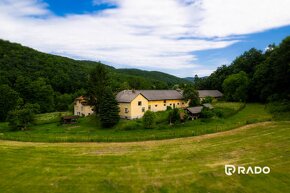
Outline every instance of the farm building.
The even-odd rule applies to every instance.
[[[182,91],[174,90],[123,90],[116,95],[116,100],[118,101],[120,109],[120,113],[119,114],[121,118],[130,119],[141,118],[147,110],[155,112],[160,111],[166,111],[167,107],[176,108],[188,108],[188,102],[185,102],[183,99]],[[92,107],[87,104],[85,97],[80,97],[75,100],[74,109],[74,115],[81,115],[85,116],[89,115],[93,113]],[[200,95],[201,99],[207,97],[205,96],[210,96],[214,98],[222,97],[222,93],[216,90],[198,90]]]
[[[83,116],[87,116],[93,114],[93,109],[89,104],[88,106],[87,99],[85,97],[81,96],[77,98],[76,98],[74,102],[74,115]]]

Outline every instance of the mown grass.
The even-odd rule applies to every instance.
[[[0,139],[23,141],[46,142],[104,142],[115,142],[154,140],[174,138],[191,136],[195,136],[229,130],[247,124],[271,120],[271,115],[265,110],[264,105],[258,104],[248,104],[242,109],[240,104],[236,104],[236,108],[241,110],[235,114],[226,118],[217,118],[206,120],[201,120],[189,121],[183,124],[180,124],[169,126],[167,122],[163,123],[159,123],[155,129],[142,129],[142,120],[133,120],[135,121],[122,120],[114,129],[101,129],[98,121],[93,117],[84,118],[80,119],[80,123],[75,125],[63,125],[61,126],[57,123],[38,125],[31,127],[31,129],[27,131],[14,132],[10,132],[0,128]],[[163,118],[160,115],[157,120]]]
[[[223,192],[228,193],[237,192],[244,193],[259,192],[268,193],[289,192],[290,186],[290,133],[289,122],[265,122],[230,131],[196,137],[169,140],[125,143],[30,143],[7,141],[0,141],[0,171],[1,175],[0,182],[0,192],[11,193],[20,193],[24,192],[37,193],[55,192],[82,193],[96,192],[100,193],[107,192],[145,192],[182,192],[202,193],[206,192],[217,193]],[[271,168],[270,174],[251,175],[239,175],[225,176],[224,171],[224,164],[231,164],[243,166],[267,166]]]
[[[49,113],[39,114],[35,116],[34,124],[40,125],[39,124],[55,123],[59,122],[62,116],[72,115],[72,113],[70,112],[52,112],[54,113]]]

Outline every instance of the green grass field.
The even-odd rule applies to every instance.
[[[247,193],[254,192],[273,193],[278,192],[285,193],[290,191],[290,122],[265,122],[245,126],[229,131],[195,137],[156,141],[121,143],[41,143],[0,141],[0,192],[10,193],[35,192],[39,193],[54,192],[99,192],[182,192],[209,192],[213,193],[224,192],[234,192]],[[224,171],[224,164],[231,164],[247,166],[267,166],[271,168],[271,173],[267,175],[239,175],[225,176]]]
[[[157,117],[158,127],[154,129],[142,129],[142,120],[132,120],[134,121],[122,120],[115,128],[109,129],[101,129],[99,123],[92,117],[81,118],[80,123],[73,125],[67,125],[61,126],[57,123],[43,124],[32,126],[28,131],[10,132],[6,123],[0,123],[0,139],[21,141],[44,142],[114,142],[135,141],[154,140],[176,138],[201,135],[205,134],[218,132],[233,129],[248,124],[259,122],[268,121],[272,119],[272,115],[267,112],[263,104],[247,104],[243,109],[240,103],[225,103],[221,104],[217,103],[217,108],[223,107],[226,113],[232,116],[228,116],[225,118],[215,118],[208,120],[203,120],[201,119],[193,121],[189,121],[183,124],[178,124],[174,126],[169,126],[167,122],[162,122],[162,120],[166,119],[166,112],[160,113]]]

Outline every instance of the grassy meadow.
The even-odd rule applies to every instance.
[[[179,124],[170,126],[167,121],[167,112],[161,112],[157,113],[157,126],[153,129],[144,129],[142,123],[142,119],[136,120],[121,120],[118,125],[111,129],[102,129],[99,123],[94,116],[82,118],[80,118],[78,124],[68,125],[61,125],[56,121],[46,124],[38,124],[30,127],[30,129],[25,131],[10,132],[7,123],[0,123],[0,139],[21,141],[42,142],[114,142],[137,141],[152,140],[176,138],[182,137],[195,136],[229,130],[248,124],[259,122],[268,121],[272,119],[272,115],[267,111],[265,110],[265,106],[261,104],[250,104],[244,105],[240,103],[216,103],[215,105],[216,109],[222,110],[226,114],[224,118],[215,117],[211,119],[200,119],[192,121],[188,121],[183,124]],[[38,120],[38,122],[46,118],[39,119],[45,115],[39,115]]]
[[[0,182],[0,192],[11,193],[20,193],[29,191],[30,193],[63,192],[96,192],[100,193],[105,192],[193,192],[209,192],[213,193],[226,192],[230,193],[235,192],[247,193],[254,192],[272,193],[279,192],[284,193],[290,190],[290,133],[289,122],[264,122],[245,126],[237,129],[218,133],[194,137],[155,141],[120,143],[38,143],[7,141],[0,141],[0,171],[1,175]],[[267,166],[271,168],[271,174],[252,175],[239,175],[225,176],[224,171],[224,164],[230,164],[248,166]]]

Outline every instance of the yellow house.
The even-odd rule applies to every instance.
[[[85,97],[81,96],[77,98],[76,98],[74,102],[74,115],[82,116],[86,116],[90,115],[94,113],[92,107],[86,103],[88,102],[87,101]]]
[[[116,99],[118,101],[120,110],[119,114],[121,118],[130,119],[134,119],[143,117],[144,113],[148,110],[155,112],[160,111],[166,111],[167,107],[176,108],[188,108],[188,102],[185,102],[183,99],[182,91],[174,90],[123,90],[117,94]],[[93,114],[93,108],[87,104],[86,98],[82,96],[75,99],[74,108],[74,115],[87,116]],[[199,96],[202,101],[206,96],[210,96],[216,98],[220,98],[223,94],[217,90],[198,90]]]
[[[120,117],[123,118],[130,119],[141,118],[147,110],[155,112],[160,111],[165,111],[168,106],[172,108],[184,108],[188,107],[188,103],[186,103],[183,99],[182,93],[176,90],[124,90],[117,94],[116,98],[119,104],[120,110]]]

